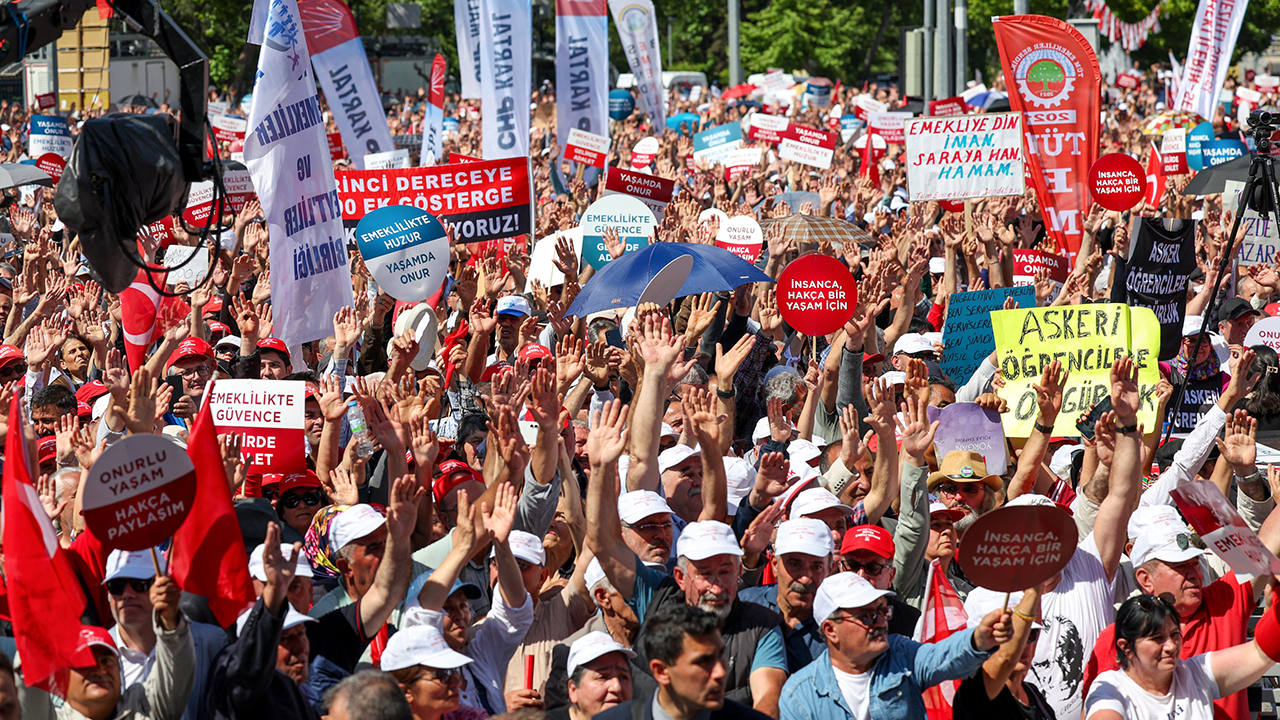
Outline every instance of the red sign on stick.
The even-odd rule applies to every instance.
[[[42,111],[54,108],[56,104],[56,98],[55,93],[47,93],[45,94],[38,94],[35,96],[39,107]]]
[[[174,534],[192,509],[196,486],[194,465],[186,452],[169,438],[145,434],[128,436],[109,446],[91,468],[84,489],[83,507],[86,524],[107,548],[129,551],[141,551],[160,543]]]
[[[346,157],[345,149],[342,140],[340,132],[326,133],[332,162]]]
[[[571,128],[565,148],[565,160],[575,162],[602,169],[604,168],[610,145],[610,138],[603,136],[597,135],[583,131],[577,128]]]
[[[929,105],[929,116],[947,116],[962,115],[966,113],[966,105],[962,97],[957,96],[949,98],[931,101]]]
[[[1208,547],[1233,569],[1239,576],[1254,577],[1280,573],[1280,561],[1261,541],[1218,488],[1211,483],[1194,482],[1181,485],[1172,492],[1173,499],[1182,514]]]
[[[242,458],[250,474],[303,472],[306,468],[305,455],[304,419],[305,383],[300,381],[255,380],[219,380],[208,390],[214,424],[220,434],[230,432],[240,436]]]
[[[38,158],[36,164],[37,168],[49,174],[54,184],[58,183],[65,168],[66,160],[56,153],[45,153]]]
[[[1094,200],[1106,209],[1121,212],[1130,210],[1141,201],[1146,191],[1146,174],[1138,161],[1123,153],[1113,153],[1099,157],[1089,170],[1089,188]]]
[[[857,285],[847,267],[838,260],[826,255],[816,253],[800,257],[790,263],[779,276],[776,289],[779,312],[789,325],[805,335],[820,336],[838,331],[852,316],[857,302]]]
[[[958,552],[958,560],[968,579],[978,586],[998,592],[1012,592],[1038,586],[1062,570],[1075,554],[1079,532],[1071,515],[1054,505],[1018,505],[994,510],[980,517],[965,534],[964,540]]]

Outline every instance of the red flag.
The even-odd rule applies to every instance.
[[[132,373],[145,364],[147,352],[153,342],[161,336],[175,320],[184,320],[190,311],[189,305],[178,297],[162,297],[153,285],[164,288],[166,273],[152,273],[150,282],[144,271],[140,270],[133,283],[120,294],[123,331],[128,363]]]
[[[1163,163],[1157,150],[1153,145],[1149,158],[1147,168],[1147,191],[1143,201],[1154,207],[1158,207],[1166,189],[1167,183],[1167,177],[1164,172]]]
[[[925,605],[916,629],[914,638],[917,642],[937,643],[966,628],[967,618],[963,603],[947,577],[940,560],[934,559],[929,567],[924,598]],[[925,690],[923,696],[929,720],[951,720],[954,697],[959,687],[960,680],[950,680]]]
[[[443,108],[444,104],[444,90],[445,78],[447,70],[447,62],[441,54],[437,54],[433,60],[432,69],[430,77],[430,88],[428,96],[429,102],[436,107]]]
[[[207,596],[211,610],[224,628],[234,623],[242,611],[254,603],[256,596],[247,566],[248,559],[220,454],[209,403],[204,403],[192,427],[188,451],[196,469],[197,490],[193,506],[200,511],[190,513],[174,537],[169,560],[170,574],[184,591]]]
[[[1097,157],[1100,108],[1100,73],[1096,56],[1088,41],[1073,27],[1062,20],[1036,15],[994,17],[993,26],[1012,110],[1022,114],[1026,163],[1043,213],[1048,235],[1074,259],[1083,238],[1083,221],[1091,205],[1088,189],[1088,172]]]
[[[61,694],[61,689],[55,687],[55,673],[61,669],[93,665],[92,655],[79,652],[81,617],[86,601],[68,557],[59,545],[31,478],[20,391],[15,392],[11,403],[3,475],[3,556],[8,587],[13,589],[8,598],[17,649],[22,659],[25,684]]]
[[[880,175],[878,165],[875,159],[874,144],[872,135],[868,132],[865,136],[866,142],[861,157],[860,175],[870,178],[874,186],[878,187],[880,184]]]

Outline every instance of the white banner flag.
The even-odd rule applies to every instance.
[[[445,58],[438,53],[433,60],[427,103],[424,110],[422,145],[420,151],[419,166],[437,165],[443,161],[442,152],[444,85],[447,67]]]
[[[481,95],[481,63],[480,59],[481,15],[481,0],[454,0],[455,27],[462,97],[468,99],[479,99]]]
[[[566,149],[569,132],[573,129],[600,136],[608,136],[608,38],[605,0],[556,0],[556,71],[558,143]]]
[[[528,156],[532,65],[531,43],[532,35],[532,10],[530,0],[481,0],[480,74],[484,81],[481,85],[481,103],[483,146],[483,160]]]
[[[1186,61],[1179,76],[1176,100],[1171,109],[1195,112],[1207,119],[1213,118],[1220,91],[1224,83],[1234,48],[1249,0],[1200,0],[1194,21],[1191,26],[1191,36]]]
[[[262,41],[244,151],[245,159],[267,219],[270,237],[271,294],[274,318],[274,335],[290,345],[325,337],[332,332],[332,319],[337,310],[352,303],[352,287],[339,201],[319,100],[296,0],[271,0]]]
[[[661,127],[665,117],[665,93],[662,81],[662,72],[658,32],[652,0],[608,0],[609,7],[645,110],[651,122]]]

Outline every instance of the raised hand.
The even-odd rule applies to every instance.
[[[240,434],[228,433],[217,436],[220,456],[223,464],[225,473],[233,493],[241,487],[247,478],[247,466],[243,463],[241,452],[242,443]]]
[[[414,474],[406,474],[394,480],[387,514],[388,535],[407,540],[417,523],[419,505],[427,490],[419,484]]]
[[[1040,421],[1045,425],[1052,426],[1062,407],[1065,387],[1069,377],[1069,371],[1064,370],[1060,362],[1055,360],[1044,367],[1039,384],[1032,385],[1037,395]]]
[[[626,424],[630,408],[619,400],[615,399],[607,402],[592,415],[592,428],[588,435],[587,444],[587,453],[592,465],[602,467],[616,463],[627,448],[628,432]]]
[[[916,397],[907,397],[901,407],[902,413],[905,419],[894,417],[902,437],[902,450],[912,457],[918,464],[922,464],[927,450],[932,444],[937,430],[940,426],[940,421],[929,422],[927,416],[927,403],[920,402]]]
[[[544,367],[540,367],[533,373],[530,397],[529,410],[542,431],[547,432],[555,431],[561,408],[561,404],[553,374]]]
[[[757,336],[753,334],[747,334],[742,336],[727,354],[720,343],[716,343],[716,352],[714,368],[721,389],[732,388],[737,374],[742,364],[750,354],[756,345]]]
[[[1112,405],[1116,416],[1116,422],[1123,426],[1131,426],[1137,423],[1137,414],[1140,409],[1140,398],[1138,380],[1138,367],[1132,356],[1126,356],[1116,360],[1113,364],[1110,373]]]
[[[517,500],[514,487],[509,483],[504,483],[499,487],[494,500],[494,507],[490,508],[486,502],[481,505],[481,510],[485,528],[492,534],[494,543],[505,544],[514,525]]]
[[[1228,462],[1236,473],[1245,476],[1252,473],[1256,463],[1257,451],[1256,435],[1257,431],[1257,421],[1244,410],[1238,410],[1227,416],[1223,439],[1214,438],[1223,459]]]

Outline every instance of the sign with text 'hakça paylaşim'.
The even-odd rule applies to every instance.
[[[1039,383],[1044,367],[1056,360],[1070,373],[1061,410],[1054,426],[1054,436],[1077,436],[1079,432],[1075,426],[1077,418],[1110,394],[1110,370],[1114,361],[1130,353],[1139,367],[1140,407],[1137,420],[1149,430],[1155,427],[1157,398],[1155,391],[1160,378],[1157,362],[1160,346],[1160,324],[1151,310],[1118,304],[1094,304],[1000,311],[991,313],[998,365],[1006,384],[997,394],[1008,402],[1010,411],[1002,416],[1006,437],[1029,437],[1038,414],[1037,395],[1033,385]]]

